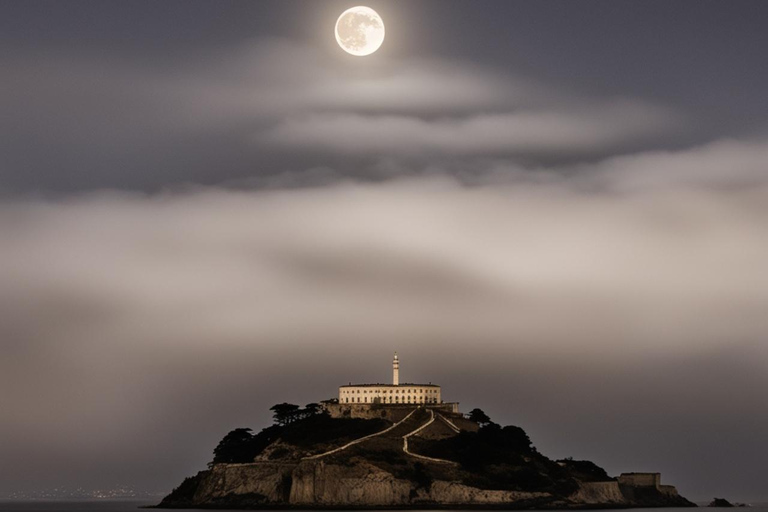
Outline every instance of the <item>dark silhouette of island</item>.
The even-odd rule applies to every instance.
[[[711,507],[724,508],[737,507],[749,507],[749,505],[742,503],[732,503],[726,499],[714,497],[712,502],[711,502],[706,506]]]
[[[373,404],[365,407],[351,406],[331,400],[318,404],[308,404],[305,408],[285,403],[271,407],[275,423],[257,433],[243,427],[231,431],[218,443],[208,469],[188,478],[160,502],[159,508],[227,508],[232,509],[285,508],[546,508],[553,509],[586,508],[681,507],[697,506],[678,494],[673,486],[661,485],[659,473],[625,473],[614,479],[593,462],[568,459],[554,461],[539,453],[524,430],[516,426],[499,426],[478,408],[464,415],[445,405]]]

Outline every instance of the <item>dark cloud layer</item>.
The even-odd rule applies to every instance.
[[[683,127],[696,131],[681,112],[639,98],[579,96],[542,82],[482,67],[433,59],[383,59],[365,69],[350,69],[349,63],[310,46],[279,40],[248,41],[231,49],[202,52],[195,61],[176,64],[161,74],[144,63],[89,56],[21,54],[1,64],[15,71],[4,87],[9,119],[3,142],[7,188],[24,190],[42,178],[45,189],[120,185],[132,188],[154,188],[163,184],[187,181],[213,182],[274,174],[328,163],[344,176],[362,178],[374,177],[383,160],[420,167],[447,158],[468,168],[473,159],[511,158],[516,161],[545,162],[593,158],[687,137]]]
[[[385,46],[370,58],[355,60],[335,49],[329,27],[347,4],[336,0],[105,2],[6,1],[0,23],[0,410],[0,497],[11,491],[65,485],[108,487],[121,483],[165,491],[208,461],[212,447],[230,427],[267,425],[267,407],[278,401],[305,403],[331,397],[345,381],[387,380],[392,350],[402,353],[404,378],[442,383],[446,397],[526,428],[544,454],[591,458],[612,472],[653,469],[693,498],[767,499],[762,469],[768,454],[767,431],[768,225],[766,3],[742,1],[452,1],[372,2],[388,23]]]
[[[387,3],[375,5],[389,21],[387,45],[364,62],[341,54],[322,27],[332,24],[344,2],[246,2],[145,2],[111,7],[89,0],[74,0],[65,7],[33,0],[12,2],[0,25],[4,50],[0,55],[4,75],[0,87],[0,191],[5,193],[64,192],[115,187],[150,191],[185,182],[209,184],[270,177],[317,167],[332,168],[341,176],[359,179],[382,179],[381,170],[395,164],[413,169],[450,162],[468,169],[489,158],[507,158],[529,165],[565,164],[650,149],[678,149],[726,137],[749,137],[765,129],[767,75],[759,48],[765,47],[765,31],[753,20],[765,18],[756,2],[697,3],[630,2],[620,9],[606,1],[576,6],[568,2],[413,2],[406,7]]]

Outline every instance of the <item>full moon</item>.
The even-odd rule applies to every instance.
[[[385,30],[383,21],[376,11],[368,7],[362,6],[357,6],[344,11],[337,20],[335,28],[335,34],[338,44],[347,52],[356,56],[366,56],[376,52],[383,42],[385,34]]]

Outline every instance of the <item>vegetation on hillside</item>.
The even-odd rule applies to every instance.
[[[476,409],[471,410],[467,418],[482,426],[491,422],[490,418],[485,412],[478,408],[474,408]]]
[[[567,468],[571,473],[575,477],[582,481],[610,481],[615,479],[610,477],[605,470],[594,463],[594,462],[586,460],[575,460],[571,457],[556,461],[557,463]]]
[[[270,445],[279,439],[291,445],[304,449],[331,444],[339,444],[383,430],[389,424],[383,419],[335,419],[326,414],[317,403],[308,404],[303,408],[293,404],[283,403],[272,406],[274,424],[255,434],[250,428],[238,428],[231,431],[222,439],[214,450],[214,456],[210,465],[221,463],[250,463]],[[277,452],[277,456],[288,452]]]
[[[307,404],[302,410],[298,405],[287,403],[273,405],[270,409],[273,413],[274,424],[284,426],[321,413],[322,410],[319,404],[315,403]]]
[[[385,429],[390,424],[386,420],[378,419],[343,418],[344,419],[332,418],[326,414],[319,414],[310,417],[288,426],[282,432],[281,439],[289,444],[303,448],[308,448],[318,445],[333,444],[340,445],[350,441]]]
[[[455,436],[437,441],[418,440],[420,453],[427,456],[450,460],[457,462],[467,469],[477,469],[485,466],[497,464],[510,464],[521,465],[536,452],[528,436],[522,428],[515,426],[507,426],[503,427],[493,422],[480,409],[475,409],[470,414],[470,418],[475,417],[474,421],[481,420],[483,425],[477,432],[462,431]]]
[[[476,432],[463,431],[455,436],[439,440],[413,439],[411,443],[413,452],[431,457],[453,461],[459,463],[460,471],[454,476],[467,485],[481,488],[529,491],[546,491],[561,495],[567,495],[575,491],[578,485],[568,469],[538,453],[527,434],[522,428],[515,426],[501,426],[493,422],[481,409],[475,409],[468,414],[470,419],[481,425],[480,429]]]
[[[552,492],[559,495],[571,494],[577,487],[576,478],[583,481],[605,481],[610,479],[603,469],[591,462],[568,459],[555,462],[537,452],[526,432],[518,426],[501,426],[493,422],[481,409],[473,409],[467,417],[481,426],[476,432],[463,431],[454,436],[436,440],[414,437],[410,439],[410,451],[431,457],[456,462],[457,466],[426,464],[404,453],[402,449],[402,436],[415,428],[428,417],[426,411],[421,411],[396,429],[332,456],[333,463],[348,464],[355,457],[360,457],[401,479],[413,481],[422,487],[428,487],[432,481],[438,479],[461,482],[478,488]],[[283,444],[277,445],[269,454],[269,460],[296,457],[296,453],[318,453],[385,429],[391,422],[380,419],[331,418],[316,404],[309,404],[303,408],[293,404],[283,403],[272,406],[274,424],[255,434],[250,429],[240,428],[229,432],[215,449],[213,463],[250,463],[269,446],[279,440]]]
[[[590,461],[567,459],[553,461],[538,452],[524,430],[519,427],[498,425],[480,409],[473,409],[466,419],[443,412],[457,424],[475,431],[463,430],[455,435],[445,427],[408,437],[408,452],[404,451],[404,437],[432,419],[432,412],[422,407],[412,412],[396,425],[384,419],[332,418],[316,403],[303,407],[283,402],[272,407],[274,424],[256,433],[247,428],[234,429],[225,436],[214,450],[214,458],[210,465],[221,463],[249,463],[255,460],[281,461],[281,464],[255,467],[216,468],[186,479],[159,505],[163,508],[192,508],[202,506],[224,508],[261,508],[287,505],[294,472],[312,469],[311,461],[294,465],[283,462],[298,462],[304,455],[331,452],[323,456],[323,463],[337,468],[330,475],[343,474],[347,467],[352,475],[374,466],[394,477],[400,486],[404,481],[410,483],[410,499],[423,506],[426,495],[435,500],[433,482],[457,482],[478,489],[540,492],[546,494],[513,502],[516,508],[534,508],[566,503],[582,482],[613,481],[604,470]],[[280,497],[276,503],[265,495],[255,493],[211,495],[209,487],[217,488],[223,482],[217,469],[246,475],[273,471],[278,480],[275,489]],[[683,498],[663,493],[652,487],[630,487],[620,489],[628,502],[638,506],[694,506]],[[376,432],[381,433],[337,452],[331,449]],[[415,453],[444,461],[432,461],[416,458]]]
[[[208,465],[222,463],[244,463],[253,462],[255,457],[280,436],[284,428],[276,424],[265,428],[257,434],[253,434],[251,428],[238,428],[229,432],[219,443],[214,450],[214,457],[212,462]]]

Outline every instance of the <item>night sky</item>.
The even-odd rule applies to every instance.
[[[369,57],[351,57],[337,46],[332,29],[339,14],[356,3],[328,0],[190,0],[78,1],[0,0],[0,495],[64,485],[103,489],[121,484],[166,491],[209,462],[214,445],[230,428],[268,426],[270,405],[285,401],[302,404],[336,396],[340,384],[389,380],[392,352],[401,354],[401,380],[439,382],[445,400],[459,400],[463,412],[480,406],[498,423],[521,425],[544,455],[591,459],[611,473],[657,470],[688,499],[768,500],[764,466],[768,449],[768,2],[757,0],[368,1],[387,24],[382,48]]]

